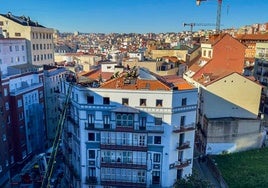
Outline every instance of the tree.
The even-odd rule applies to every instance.
[[[175,188],[211,188],[212,186],[208,180],[204,179],[201,178],[196,171],[192,171],[194,172],[190,175],[189,175],[182,179],[179,179],[175,182],[174,187]]]

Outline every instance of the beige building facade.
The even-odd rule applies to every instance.
[[[198,118],[198,126],[196,140],[197,138],[197,148],[201,153],[208,154],[219,154],[240,151],[260,147],[263,140],[263,136],[261,133],[261,120],[259,116],[259,109],[262,86],[251,80],[237,73],[231,73],[203,87],[200,87],[200,94]]]
[[[10,13],[4,14],[0,14],[0,28],[2,28],[2,32],[5,38],[25,38],[26,40],[27,49],[28,63],[31,63],[35,65],[54,65],[54,57],[53,36],[52,38],[53,33],[53,29],[44,27],[36,22],[32,21],[29,17],[21,16],[15,16]]]

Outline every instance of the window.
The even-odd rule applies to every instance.
[[[15,51],[19,51],[19,46],[17,44],[15,47]]]
[[[94,125],[95,121],[94,119],[95,119],[93,114],[89,114],[88,117],[88,124],[90,125]]]
[[[185,116],[181,116],[180,122],[180,126],[184,126],[185,124]]]
[[[161,144],[161,136],[154,136],[154,144]]]
[[[146,125],[147,119],[146,117],[141,117],[140,126],[140,127],[144,127],[145,129]]]
[[[206,56],[206,50],[203,51],[203,56]]]
[[[128,105],[129,103],[129,99],[127,98],[122,98],[122,105]]]
[[[110,116],[108,115],[104,115],[103,117],[103,121],[104,125],[109,125],[110,123]]]
[[[23,44],[21,47],[21,48],[23,52],[25,48]]]
[[[94,167],[90,167],[88,172],[88,176],[91,177],[96,177],[96,168]]]
[[[94,96],[87,96],[87,103],[90,104],[94,104]]]
[[[16,102],[18,103],[18,107],[21,107],[22,105],[22,100],[20,99]]]
[[[1,22],[0,20],[0,26],[3,26],[4,25],[2,20]]]
[[[145,146],[146,140],[146,136],[144,135],[140,135],[139,138],[139,146]]]
[[[12,51],[12,46],[9,46],[9,49],[11,53]]]
[[[140,106],[146,106],[146,99],[140,99]]]
[[[16,37],[20,37],[21,35],[21,33],[17,33],[16,31],[15,35]]]
[[[160,156],[162,156],[158,153],[154,153],[153,156],[153,162],[160,163]]]
[[[43,91],[39,91],[39,98],[43,98]]]
[[[3,141],[4,141],[8,140],[6,138],[6,134],[3,134],[2,137]]]
[[[108,97],[104,97],[103,100],[103,104],[110,104],[110,98]]]
[[[157,99],[156,102],[156,107],[162,107],[162,100],[161,99]]]
[[[182,98],[181,103],[182,107],[183,106],[187,105],[187,98]]]
[[[155,125],[162,125],[162,118],[158,117],[155,117]]]
[[[208,51],[208,57],[211,58],[211,51],[212,50]]]
[[[19,113],[19,120],[23,120],[24,116],[23,112]]]
[[[88,133],[88,141],[95,141],[95,133]]]
[[[143,171],[139,170],[137,174],[139,184],[140,183],[144,183],[145,181],[145,171]]]
[[[9,110],[9,103],[7,101],[5,104],[5,109],[8,110]]]
[[[160,171],[153,171],[152,174],[152,184],[160,184]]]
[[[8,116],[7,117],[7,124],[10,124],[11,123],[11,119],[10,115]]]
[[[133,114],[124,114],[118,113],[116,116],[116,125],[119,126],[133,126],[134,116]]]
[[[88,158],[91,159],[95,159],[95,150],[88,150]]]
[[[14,61],[14,58],[12,56],[11,58],[11,63],[15,62]]]

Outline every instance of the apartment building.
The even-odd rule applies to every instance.
[[[10,177],[10,173],[9,171],[11,159],[9,157],[9,146],[11,141],[9,136],[12,132],[9,132],[9,125],[11,121],[10,102],[8,98],[8,91],[6,87],[1,83],[1,102],[0,100],[1,106],[1,119],[2,125],[0,131],[1,136],[0,145],[0,151],[1,155],[0,160],[0,187],[4,187],[4,186],[8,181]],[[1,80],[7,77],[8,72],[8,68],[11,66],[19,65],[27,63],[27,57],[26,40],[22,38],[0,38],[0,58],[1,76]]]
[[[18,170],[34,155],[44,151],[45,135],[45,124],[44,105],[43,82],[43,75],[42,70],[36,66],[27,64],[20,65],[15,65],[8,68],[9,72],[8,73],[9,76],[1,79],[1,84],[3,92],[3,109],[6,120],[7,138],[9,146],[8,147],[9,161],[12,172],[16,172]]]
[[[261,43],[268,42],[268,35],[266,34],[240,34],[234,37],[240,42],[246,46],[245,53],[245,66],[254,66],[254,62],[256,51],[256,45],[257,43]]]
[[[7,67],[15,65],[18,65],[28,63],[27,55],[26,40],[27,39],[19,38],[0,38],[0,60],[1,72],[2,76],[8,75],[7,74]]]
[[[55,136],[60,115],[59,109],[59,103],[58,96],[60,92],[60,82],[64,79],[67,72],[67,70],[63,67],[48,66],[44,66],[44,91],[45,103],[46,123],[46,136],[47,140],[46,144],[46,148],[48,148],[52,146]]]
[[[1,84],[0,87],[0,91],[1,95],[0,100],[0,118],[1,122],[0,131],[0,187],[4,187],[7,185],[10,178],[9,162],[8,143],[7,125],[6,122],[6,121],[10,120],[7,118],[10,117],[7,113],[5,113],[4,107],[6,102],[5,101],[3,95],[5,94],[5,90],[3,88]]]
[[[213,35],[206,41],[201,43],[201,57],[197,58],[192,65],[188,67],[188,70],[184,73],[183,78],[197,87],[201,85],[212,81],[227,74],[234,72],[243,73],[244,64],[245,50],[246,46],[245,46],[237,40],[228,34],[216,34],[218,35]]]
[[[132,69],[127,72],[124,71],[116,77],[101,84],[91,79],[88,84],[69,82],[75,79],[67,79],[61,86],[61,97],[67,96],[68,89],[72,86],[71,99],[69,106],[69,111],[67,120],[63,134],[63,147],[65,158],[66,170],[65,172],[67,184],[76,187],[87,187],[91,186],[100,187],[112,186],[117,187],[172,187],[177,178],[182,178],[192,173],[194,141],[195,126],[197,99],[197,89],[179,89],[166,81],[162,78],[142,68],[138,69]]]
[[[261,85],[237,73],[231,73],[201,87],[199,95],[200,96],[198,113],[197,136],[196,135],[197,150],[204,154],[220,154],[241,151],[261,147],[263,139],[261,132],[261,120],[259,114],[259,109],[262,87]]]
[[[53,33],[53,29],[47,28],[32,20],[28,17],[22,16],[16,16],[9,12],[10,13],[4,14],[0,14],[0,26],[2,29],[3,34],[5,38],[25,38],[28,51],[27,50],[27,55],[28,63],[31,63],[35,65],[54,65],[54,57],[53,36],[52,38]]]
[[[262,86],[263,84],[263,92],[262,101],[260,109],[264,116],[265,125],[267,124],[268,118],[268,102],[267,98],[268,94],[267,88],[268,84],[268,43],[264,42],[259,42],[261,43],[256,43],[256,50],[254,67],[254,71],[253,76],[254,74],[255,79],[259,81]]]

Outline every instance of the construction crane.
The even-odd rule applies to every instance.
[[[221,21],[221,14],[222,0],[217,0],[218,2],[217,12],[216,27],[216,33],[219,33],[220,29]],[[196,5],[198,6],[200,5],[202,1],[208,1],[206,0],[196,0]]]
[[[65,119],[68,107],[73,85],[74,79],[72,79],[68,89],[67,96],[64,103],[63,110],[61,114],[60,119],[58,123],[57,129],[55,137],[53,144],[53,148],[52,152],[51,157],[49,160],[47,169],[45,173],[44,179],[43,179],[41,188],[50,188],[50,181],[53,171],[54,167],[54,163],[56,159],[57,154],[61,136]]]
[[[209,23],[183,23],[184,28],[186,26],[190,26],[190,29],[191,33],[192,33],[194,25],[195,26],[215,26],[215,24]]]

